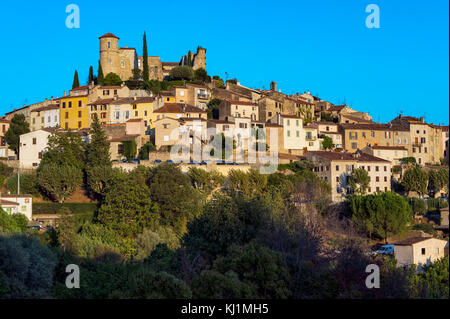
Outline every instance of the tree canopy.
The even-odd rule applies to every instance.
[[[13,150],[18,155],[19,149],[20,135],[30,132],[29,124],[26,120],[25,116],[22,114],[15,114],[11,120],[9,128],[5,134],[5,139],[8,144],[9,149]]]

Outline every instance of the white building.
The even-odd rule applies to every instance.
[[[281,125],[283,126],[283,146],[286,150],[302,152],[306,150],[311,151],[317,151],[321,149],[321,144],[322,140],[318,136],[318,131],[316,127],[308,126],[303,126],[303,121],[301,117],[293,115],[281,115],[280,118]]]
[[[53,128],[59,126],[60,118],[60,110],[58,104],[51,104],[46,106],[45,106],[32,110],[31,113],[32,120],[31,121],[31,130],[33,131],[38,129],[47,128]]]
[[[424,265],[428,265],[445,256],[444,250],[448,243],[447,241],[430,237],[414,237],[395,243],[394,244],[394,253],[398,266],[409,266],[413,264],[417,265],[420,270]]]
[[[48,146],[48,137],[52,134],[52,130],[48,129],[41,129],[36,131],[35,131],[24,134],[20,136],[19,153],[19,159],[20,167],[25,169],[36,168],[39,166],[43,154],[46,150]]]
[[[0,202],[1,208],[9,214],[15,214],[20,213],[26,216],[30,221],[32,218],[32,195],[8,195],[0,194]]]

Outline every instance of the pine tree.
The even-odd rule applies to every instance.
[[[101,126],[97,114],[95,114],[90,130],[90,141],[87,147],[87,166],[111,166],[110,151],[110,146],[107,141],[107,137],[105,131]]]
[[[148,58],[147,43],[146,38],[146,34],[144,31],[143,44],[143,79],[144,81],[148,81],[149,79],[149,73]]]
[[[75,70],[74,78],[72,88],[73,89],[80,87],[79,82],[79,80],[77,70]]]
[[[88,85],[92,82],[94,81],[94,77],[93,68],[94,67],[90,66],[89,70]]]
[[[102,85],[104,80],[104,77],[102,67],[100,61],[99,62],[98,70],[97,83],[100,85]]]

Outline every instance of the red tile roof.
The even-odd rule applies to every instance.
[[[381,162],[390,163],[389,161],[364,153],[361,152],[357,153],[343,153],[323,151],[310,151],[306,152],[309,154],[316,155],[325,158],[326,158],[332,161],[347,161],[368,162]]]
[[[225,100],[234,105],[243,105],[254,106],[258,106],[258,105],[252,102],[244,101],[242,101],[230,100],[227,99]]]
[[[394,245],[401,246],[408,246],[424,241],[434,238],[432,237],[414,237],[410,238],[394,243]]]
[[[207,112],[199,108],[188,104],[172,103],[165,103],[164,106],[154,111],[154,113],[205,113]]]
[[[103,38],[115,38],[120,39],[120,38],[111,33],[107,33],[102,36],[98,38],[100,39]]]
[[[77,88],[75,88],[69,91],[78,91],[85,90],[89,88],[89,85],[84,85],[86,86],[81,86]]]
[[[402,146],[383,146],[376,145],[372,146],[372,149],[389,150],[406,150],[404,151],[408,150],[404,147]]]

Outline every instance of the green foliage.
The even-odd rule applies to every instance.
[[[211,171],[209,172],[203,169],[194,167],[190,167],[187,174],[191,180],[192,186],[200,191],[205,194],[209,194],[215,189],[223,185],[225,181],[225,179],[223,175],[216,171]]]
[[[50,163],[40,167],[37,178],[38,184],[48,197],[60,203],[64,202],[69,197],[74,193],[76,189],[82,185],[83,179],[83,173],[81,169],[70,165],[61,165]]]
[[[295,173],[299,172],[308,171],[312,171],[314,168],[314,164],[311,162],[307,160],[303,160],[299,161],[295,161],[288,164],[280,164],[278,165],[278,169],[279,171],[290,170]]]
[[[88,187],[89,191],[90,191],[94,198],[103,198],[105,194],[105,190],[108,185],[116,176],[121,175],[121,173],[117,168],[112,168],[110,164],[108,163],[104,165],[90,166],[86,167],[86,183]]]
[[[37,181],[37,176],[35,172],[27,174],[20,174],[20,194],[29,194],[37,197],[40,195],[38,186]],[[18,175],[16,174],[8,178],[6,182],[6,187],[11,194],[17,194],[17,184]]]
[[[413,198],[415,199],[411,199],[412,203],[412,210],[414,214],[421,215],[425,214],[427,210],[427,208],[426,204],[424,200],[420,198]]]
[[[74,214],[77,215],[86,215],[93,216],[96,212],[98,208],[96,203],[41,203],[37,202],[33,204],[33,214],[58,214],[64,208],[66,208]]]
[[[13,118],[11,119],[9,128],[6,132],[4,136],[5,140],[8,145],[9,149],[13,150],[18,155],[19,147],[20,135],[30,132],[29,124],[26,120],[25,116],[22,114],[14,114]]]
[[[109,86],[117,86],[122,84],[123,82],[119,75],[116,74],[112,72],[109,72],[103,80],[102,85]]]
[[[361,168],[355,168],[349,176],[349,183],[348,181],[349,186],[354,193],[358,195],[364,195],[366,192],[369,186],[370,180],[370,178],[367,171]]]
[[[202,68],[201,68],[194,70],[194,80],[200,82],[200,83],[204,83],[208,80],[208,76],[206,70]]]
[[[427,203],[426,201],[428,211],[435,211],[435,210],[448,207],[448,201],[444,199],[440,198],[428,198]]]
[[[150,152],[152,152],[156,151],[156,147],[150,142],[145,143],[139,151],[139,153],[138,158],[141,160],[149,160],[149,156]]]
[[[158,210],[151,198],[150,190],[143,180],[135,178],[130,174],[125,174],[123,177],[116,179],[107,186],[105,190],[105,197],[99,210],[98,216],[98,220],[106,226],[116,231],[121,235],[125,237],[134,236],[142,232],[144,228],[155,226],[159,218]]]
[[[191,220],[200,213],[201,208],[198,202],[200,195],[198,191],[192,187],[189,177],[183,174],[179,166],[171,164],[160,164],[154,171],[150,179],[150,191],[152,200],[158,205],[161,216],[161,224],[165,226],[173,226],[176,233],[182,235],[185,231],[186,223]]]
[[[253,293],[256,298],[264,298],[283,299],[288,298],[291,294],[289,287],[290,276],[288,271],[282,261],[281,254],[259,244],[248,244],[244,246],[231,246],[226,257],[219,257],[214,263],[213,269],[223,274],[231,271],[237,274],[239,279],[250,287]]]
[[[141,266],[134,272],[131,275],[123,287],[126,287],[112,293],[112,298],[131,299],[188,299],[192,298],[192,292],[185,282],[165,272],[154,272],[150,267]]]
[[[267,186],[267,174],[260,174],[258,170],[251,169],[248,173],[240,170],[230,170],[228,177],[228,190],[229,194],[234,196],[237,195],[241,196],[246,199],[249,199],[255,196],[263,194]]]
[[[97,82],[99,85],[103,85],[104,80],[104,76],[100,60],[98,64],[98,69]]]
[[[28,220],[26,216],[22,214],[9,214],[0,207],[0,235],[3,233],[18,232],[22,232],[26,231],[28,222]]]
[[[124,155],[129,162],[130,162],[135,158],[137,151],[137,145],[135,140],[131,140],[129,141],[124,141],[122,142],[124,146]]]
[[[107,166],[111,166],[110,151],[110,144],[107,140],[107,136],[105,130],[101,126],[97,114],[94,114],[94,118],[90,128],[90,139],[89,143],[86,148],[86,161],[88,166],[101,166],[105,165]]]
[[[325,135],[322,135],[319,137],[323,138],[322,145],[324,150],[330,149],[334,148],[335,144],[334,146],[332,139],[329,137]]]
[[[192,68],[188,66],[178,66],[171,69],[169,75],[172,80],[185,80],[189,81],[193,79],[194,75]]]
[[[402,179],[402,184],[405,190],[405,191],[409,192],[413,191],[418,193],[422,197],[427,191],[428,178],[428,174],[417,166],[407,169],[404,173]]]
[[[208,260],[212,260],[218,255],[223,253],[230,245],[235,244],[241,245],[247,243],[256,236],[257,230],[267,223],[269,213],[267,208],[262,201],[255,200],[250,202],[223,196],[216,196],[214,199],[206,204],[203,214],[188,224],[188,233],[182,238],[183,246],[190,251],[199,253]]]
[[[191,67],[193,66],[192,59],[192,54],[190,50],[189,51],[187,57],[187,66]]]
[[[210,100],[208,104],[207,115],[208,119],[219,119],[219,105],[221,104],[222,100],[217,98],[214,98]]]
[[[57,132],[49,136],[48,141],[48,149],[44,154],[38,172],[38,177],[40,169],[48,164],[52,164],[60,166],[73,166],[79,169],[83,169],[85,165],[85,145],[79,133],[72,131],[68,131],[66,132]]]
[[[352,213],[352,219],[356,225],[368,233],[370,238],[374,234],[388,241],[386,237],[400,233],[405,230],[406,224],[412,220],[412,212],[407,200],[393,192],[385,192],[364,196],[351,196],[348,201],[350,209]]]
[[[328,112],[321,112],[321,122],[337,122],[337,118],[332,115],[332,113]]]
[[[255,288],[241,281],[236,273],[232,271],[229,271],[223,274],[215,270],[205,270],[201,272],[200,276],[194,279],[191,284],[194,298],[205,299],[237,299],[256,298]]]
[[[12,174],[14,170],[13,168],[7,165],[2,162],[0,162],[0,188],[4,185],[5,179],[9,178]]]
[[[403,165],[416,165],[416,161],[415,157],[405,157],[400,159],[400,163]]]
[[[78,75],[77,70],[75,70],[74,77],[73,81],[72,88],[73,89],[80,87]]]
[[[435,236],[436,232],[432,224],[426,223],[419,223],[421,224],[417,224],[413,225],[412,229],[415,230],[420,230],[424,232]]]
[[[135,257],[136,260],[143,260],[148,257],[158,244],[164,244],[171,249],[175,249],[179,248],[180,243],[179,239],[174,232],[170,227],[166,227],[158,226],[155,230],[145,229],[142,234],[138,235],[136,239],[137,254]]]
[[[45,298],[50,297],[50,288],[53,283],[53,275],[56,264],[56,259],[52,252],[48,248],[41,245],[37,239],[29,236],[21,235],[16,235],[6,236],[0,235],[0,299]]]
[[[218,89],[219,88],[225,89],[226,87],[224,83],[223,79],[222,79],[218,76],[216,75],[212,77],[214,78],[212,79],[216,80],[215,85]]]
[[[430,265],[424,267],[424,272],[417,275],[419,276],[420,295],[417,297],[428,298],[432,298],[449,299],[449,257],[447,256],[436,261]]]
[[[89,69],[88,81],[88,85],[93,82],[95,82],[94,71],[93,73],[93,68],[91,65]]]
[[[142,76],[144,81],[148,81],[149,79],[149,71],[148,58],[147,43],[146,38],[146,34],[144,31],[143,40],[143,69]]]
[[[446,193],[448,193],[449,175],[449,169],[447,168],[440,168],[437,170],[433,169],[429,170],[428,175],[428,188],[432,190],[434,194],[435,194],[442,190]]]

